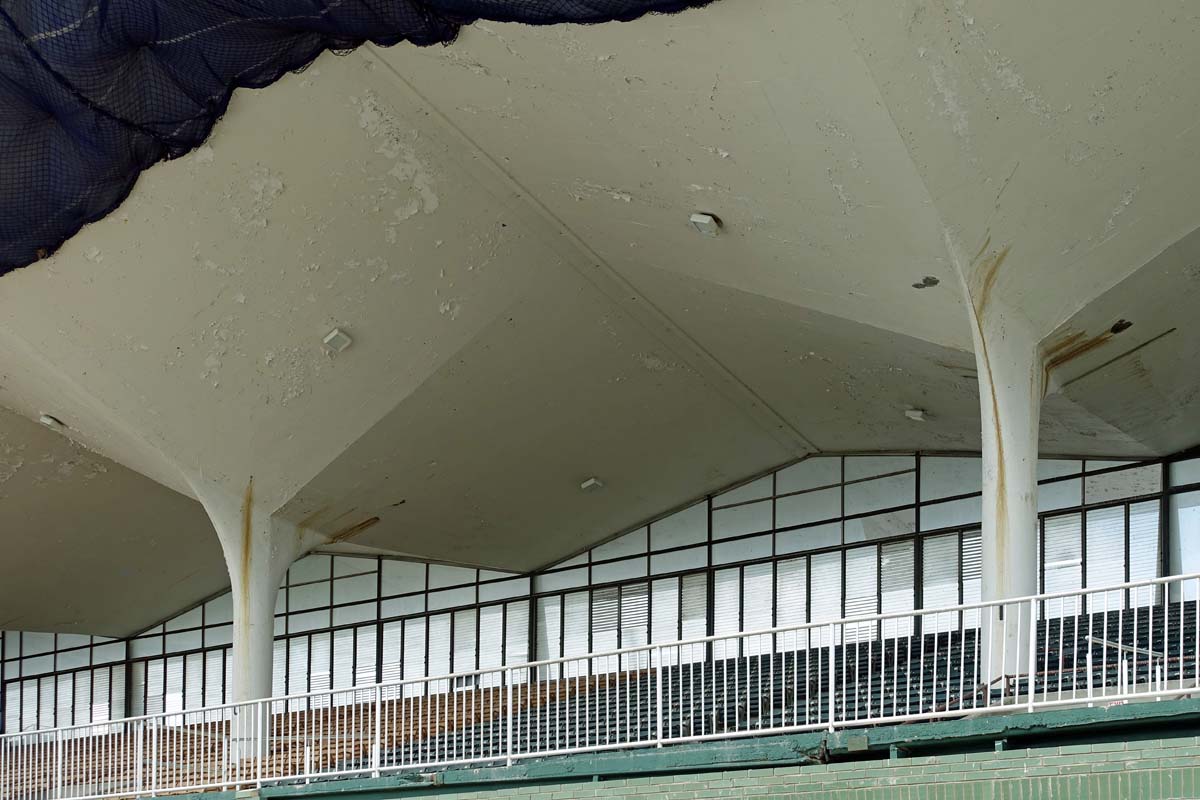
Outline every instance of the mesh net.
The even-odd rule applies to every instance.
[[[479,19],[540,24],[628,21],[651,12],[670,13],[706,4],[712,0],[0,0],[0,274],[48,256],[83,225],[110,213],[131,190],[140,172],[159,160],[181,156],[204,142],[237,87],[262,87],[307,64],[325,50],[350,50],[368,41],[385,46],[405,41],[421,46],[453,41],[461,26]]]

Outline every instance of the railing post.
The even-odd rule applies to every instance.
[[[376,683],[375,690],[374,737],[372,756],[372,773],[373,777],[379,777],[381,768],[382,732],[382,686]]]
[[[151,762],[150,789],[151,797],[157,793],[158,785],[158,770],[159,730],[158,717],[152,717],[146,721],[151,725]]]
[[[828,726],[830,731],[835,730],[836,702],[836,678],[835,661],[836,623],[830,623],[829,628],[828,657],[828,707],[829,721]]]
[[[1027,688],[1028,692],[1028,711],[1033,712],[1035,705],[1035,686],[1037,647],[1037,618],[1038,602],[1037,598],[1031,598],[1029,602],[1030,612],[1028,648],[1029,647]]]
[[[663,707],[663,670],[662,647],[661,645],[656,648],[657,663],[656,678],[657,687],[656,710],[656,717],[657,725],[656,736],[657,746],[661,748],[663,745],[663,723],[662,719]]]
[[[58,798],[63,797],[63,748],[62,731],[55,729],[55,791],[54,796]]]
[[[506,764],[510,767],[513,763],[513,757],[514,751],[513,744],[514,704],[513,669],[507,669],[502,672],[507,686],[506,740]]]

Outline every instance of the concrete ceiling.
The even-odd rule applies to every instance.
[[[990,247],[1010,252],[996,286],[1051,345],[1068,340],[1090,345],[1052,368],[1041,441],[1046,452],[1117,456],[1159,455],[1197,443],[1195,327],[1200,125],[1196,20],[1183,5],[970,3],[725,0],[702,11],[614,26],[544,28],[477,23],[450,48],[370,50],[322,60],[265,91],[241,92],[207,147],[150,171],[115,215],[86,229],[51,259],[0,280],[0,427],[27,466],[0,488],[6,556],[0,569],[0,626],[127,634],[224,586],[220,554],[191,488],[199,480],[240,488],[252,474],[257,498],[287,517],[356,547],[504,569],[532,569],[743,476],[816,450],[977,449],[978,411],[970,331],[953,260]],[[48,477],[67,452],[109,470],[50,486],[19,483]],[[704,238],[686,224],[693,210],[719,215],[723,234]],[[333,326],[353,336],[351,348],[331,358],[319,344]],[[46,411],[65,421],[73,444],[30,422]],[[54,534],[27,548],[9,546],[52,517]],[[607,484],[599,494],[578,491],[591,475]],[[903,417],[912,406],[928,412],[924,424]]]

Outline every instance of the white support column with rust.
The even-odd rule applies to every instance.
[[[964,285],[974,341],[980,395],[983,475],[982,498],[982,598],[986,601],[1028,596],[1037,593],[1037,465],[1039,420],[1045,380],[1039,337],[1016,303],[997,288],[1009,248],[991,249],[989,240],[969,264],[956,258]],[[987,680],[1027,673],[1030,642],[1030,605],[1012,604],[981,620]]]
[[[255,504],[253,479],[249,478],[241,495],[228,492],[224,487],[201,481],[192,481],[192,486],[214,525],[222,548],[230,578],[233,604],[232,675],[230,702],[241,703],[270,698],[272,691],[275,607],[279,588],[290,564],[324,539],[272,514],[266,507]],[[265,731],[267,708],[259,714],[238,713],[235,718],[234,735],[238,757],[245,758],[260,751],[267,741],[257,733]],[[258,749],[251,743],[258,740]]]

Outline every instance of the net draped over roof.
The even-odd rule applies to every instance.
[[[140,173],[159,160],[181,156],[203,143],[237,87],[263,87],[308,64],[325,50],[350,50],[368,41],[384,46],[404,41],[421,46],[452,42],[461,27],[478,19],[534,24],[624,22],[652,12],[671,13],[706,4],[712,0],[0,0],[0,275],[49,255],[85,224],[107,215],[128,195]]]

